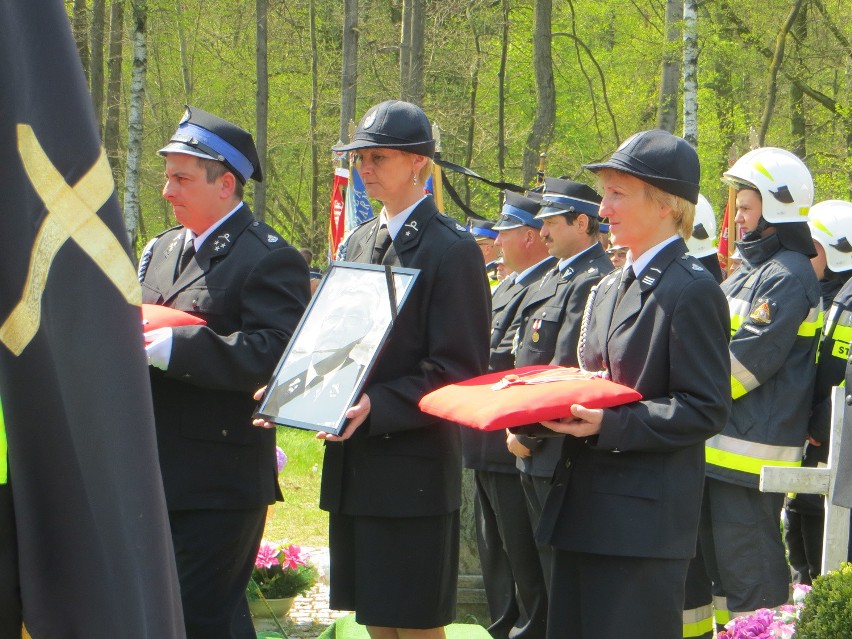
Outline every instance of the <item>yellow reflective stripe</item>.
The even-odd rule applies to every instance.
[[[757,388],[760,384],[759,380],[731,353],[731,370],[732,398],[736,399],[744,395],[749,391]]]
[[[5,485],[8,481],[7,445],[5,426],[5,422],[2,407],[2,403],[0,400],[0,485]]]
[[[731,323],[731,335],[735,334],[741,327],[746,317],[739,315],[732,315],[730,319]]]
[[[852,343],[852,327],[843,325],[837,325],[834,329],[832,336],[835,340],[839,340],[847,343]]]
[[[708,604],[707,605],[696,608],[683,611],[683,635],[684,639],[691,637],[701,637],[712,632],[713,628],[713,612],[712,605]]]
[[[818,335],[823,323],[823,314],[819,307],[811,310],[806,320],[801,323],[797,332],[797,335],[805,337],[811,337]]]
[[[839,358],[843,360],[847,360],[849,355],[850,350],[850,346],[849,342],[845,342],[836,340],[833,345],[831,354],[835,357]]]
[[[705,450],[706,463],[726,468],[752,474],[759,475],[763,466],[772,466],[797,467],[801,466],[801,461],[795,462],[785,462],[775,461],[768,463],[764,460],[753,458],[738,454],[707,447]]]
[[[715,621],[717,625],[722,626],[731,621],[731,614],[727,607],[727,601],[726,597],[720,596],[714,596],[713,601]]]

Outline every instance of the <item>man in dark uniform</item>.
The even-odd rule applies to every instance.
[[[517,367],[536,364],[555,364],[574,367],[578,365],[576,352],[580,326],[586,301],[592,288],[613,266],[599,242],[599,196],[589,185],[557,178],[546,178],[541,208],[536,217],[543,222],[541,235],[551,255],[560,259],[559,264],[549,272],[539,286],[527,290],[515,320],[518,325],[515,360]],[[549,489],[562,444],[562,437],[539,438],[521,434],[509,434],[507,442],[510,451],[516,455],[533,528],[537,526]],[[549,547],[542,545],[539,549],[546,580],[549,588],[551,555]]]
[[[159,452],[188,638],[225,639],[255,637],[244,595],[263,531],[267,506],[281,496],[276,479],[275,432],[252,428],[253,390],[267,382],[309,299],[308,268],[300,254],[268,226],[257,221],[241,198],[246,179],[263,179],[252,136],[231,123],[190,106],[175,133],[160,153],[166,158],[164,196],[171,204],[180,225],[159,235],[146,246],[139,264],[143,301],[189,312],[206,320],[206,325],[158,329],[149,333],[153,340],[146,348],[149,360]]]
[[[491,619],[490,634],[496,639],[545,638],[547,607],[546,588],[514,456],[506,448],[504,431],[483,432],[462,428],[464,466],[474,470],[475,490],[474,500],[478,548]],[[514,369],[513,339],[515,330],[509,330],[527,287],[537,286],[542,277],[556,265],[556,258],[550,256],[539,232],[543,222],[534,218],[540,207],[539,202],[507,190],[501,218],[493,228],[499,233],[495,244],[502,250],[505,263],[510,273],[493,294],[489,372]]]

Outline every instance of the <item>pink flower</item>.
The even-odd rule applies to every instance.
[[[258,568],[269,568],[279,563],[278,556],[279,551],[277,547],[267,541],[263,540],[260,545],[255,562],[255,566]]]
[[[286,569],[295,569],[306,564],[306,557],[302,555],[300,546],[293,544],[291,544],[283,548],[280,556],[282,567]]]
[[[288,460],[286,454],[281,448],[276,446],[276,451],[277,469],[280,474],[286,465]]]

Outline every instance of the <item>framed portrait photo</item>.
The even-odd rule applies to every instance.
[[[419,273],[417,269],[333,261],[310,303],[274,372],[254,416],[276,424],[339,435],[346,425],[345,413],[356,401],[402,307]]]

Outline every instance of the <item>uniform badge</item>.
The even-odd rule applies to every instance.
[[[697,271],[704,271],[704,268],[698,264],[693,263],[691,266],[692,270]]]
[[[268,243],[275,243],[279,241],[279,239],[276,235],[268,234],[267,239]]]
[[[190,110],[187,108],[184,113],[178,125],[186,123],[190,118],[191,116]]]
[[[218,252],[223,249],[227,247],[230,242],[230,235],[228,232],[217,237],[213,243],[213,247],[214,251]]]
[[[536,319],[533,323],[533,331],[531,335],[531,340],[535,343],[539,342],[540,337],[539,330],[542,323],[542,319]]]
[[[568,267],[562,273],[561,277],[564,281],[565,280],[569,279],[574,274],[574,270],[572,267]]]
[[[771,323],[772,319],[771,308],[769,302],[765,300],[759,300],[759,305],[749,314],[749,319],[756,323],[765,325]]]
[[[373,111],[367,114],[364,120],[362,127],[364,129],[368,129],[374,124],[376,117],[377,110],[375,108]]]
[[[463,226],[457,223],[456,224],[456,230],[463,232],[467,231],[467,229]]]

